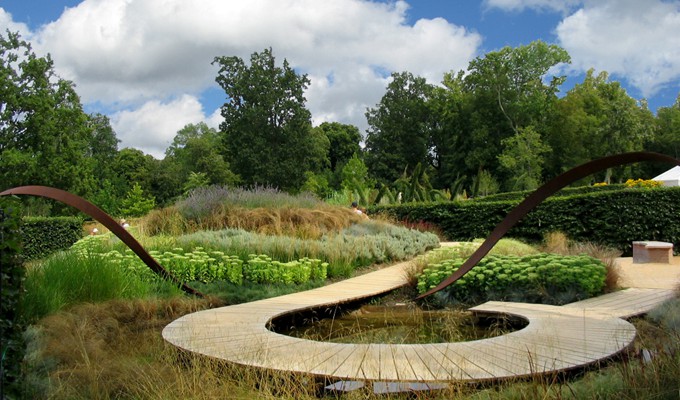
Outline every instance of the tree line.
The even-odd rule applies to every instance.
[[[547,179],[590,159],[626,151],[649,150],[680,157],[680,95],[674,105],[651,112],[644,100],[635,100],[604,72],[589,71],[583,80],[564,94],[559,91],[566,77],[550,75],[553,69],[570,61],[567,51],[540,41],[514,48],[507,47],[472,60],[466,71],[449,72],[437,86],[407,71],[394,73],[379,103],[365,111],[369,129],[363,137],[356,126],[329,121],[313,127],[304,94],[310,82],[306,75],[296,72],[285,60],[278,66],[271,48],[251,54],[249,62],[234,56],[216,57],[212,62],[219,68],[216,81],[228,98],[220,110],[224,120],[216,130],[203,123],[187,125],[177,133],[161,161],[132,148],[118,149],[119,141],[106,115],[85,113],[73,83],[56,76],[51,56],[38,57],[18,34],[9,32],[0,36],[1,82],[0,111],[0,177],[5,188],[29,184],[54,186],[81,195],[115,215],[135,216],[151,207],[168,204],[194,188],[214,184],[232,186],[268,185],[289,192],[311,191],[324,198],[340,190],[351,190],[365,203],[389,197],[392,201],[432,200],[464,193],[472,196],[534,188]],[[614,181],[657,173],[660,166],[642,165],[612,170],[597,179]],[[31,212],[46,213],[51,205],[32,199]]]

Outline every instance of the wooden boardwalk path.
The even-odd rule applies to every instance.
[[[268,331],[267,324],[276,316],[369,297],[392,290],[405,284],[407,263],[402,263],[327,286],[307,291],[249,303],[201,311],[181,317],[163,329],[163,337],[169,342],[185,350],[236,363],[270,369],[291,371],[348,380],[420,382],[437,382],[454,380],[479,381],[566,370],[591,364],[615,355],[630,345],[636,333],[632,324],[622,319],[645,312],[673,296],[673,288],[680,284],[680,265],[632,265],[625,259],[618,259],[623,286],[630,289],[559,307],[555,306],[518,303],[489,302],[470,309],[477,313],[516,315],[530,322],[524,329],[493,338],[468,342],[425,344],[343,344],[300,339]],[[647,274],[656,267],[665,278],[654,283],[646,283],[642,289],[633,287],[639,273]]]

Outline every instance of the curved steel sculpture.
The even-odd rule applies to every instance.
[[[517,222],[547,198],[568,185],[591,174],[614,167],[644,161],[656,161],[680,165],[680,160],[663,154],[648,152],[631,152],[605,157],[582,164],[558,176],[540,187],[518,205],[498,224],[487,238],[473,254],[451,275],[435,287],[418,296],[417,300],[433,294],[452,284],[472,269]]]
[[[2,191],[0,196],[17,195],[27,195],[38,196],[56,200],[73,207],[88,215],[105,226],[130,248],[152,271],[161,277],[177,285],[185,292],[189,294],[205,297],[202,293],[188,286],[180,281],[157,262],[141,245],[134,237],[105,212],[83,198],[62,190],[50,187],[40,186],[22,186]]]

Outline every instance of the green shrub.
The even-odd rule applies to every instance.
[[[680,188],[672,187],[650,189],[634,188],[614,191],[606,191],[563,197],[550,198],[534,209],[509,231],[508,236],[538,243],[549,231],[561,231],[574,241],[589,242],[620,250],[625,255],[632,254],[632,242],[638,240],[655,240],[675,243],[676,250],[680,249],[680,226],[677,222],[677,217],[680,213]],[[370,211],[374,213],[386,213],[399,220],[424,221],[437,225],[448,240],[467,241],[477,238],[486,238],[496,225],[518,204],[517,200],[497,202],[459,202],[399,205],[374,207]]]
[[[191,251],[186,251],[180,247],[176,247],[171,250],[162,251],[150,250],[149,254],[153,257],[176,278],[184,282],[200,282],[204,283],[223,282],[240,285],[245,281],[261,284],[269,283],[300,284],[313,280],[326,280],[328,264],[317,259],[304,258],[287,262],[277,261],[266,255],[260,254],[250,254],[242,260],[238,255],[227,255],[221,251],[205,251],[203,247],[196,247]],[[125,270],[133,273],[143,280],[152,282],[158,278],[130,249],[116,250],[106,246],[108,239],[105,235],[85,237],[74,245],[71,249],[82,257],[96,256],[101,257]]]
[[[136,182],[120,203],[120,212],[127,217],[140,217],[145,215],[155,207],[155,199],[153,196],[145,197],[140,184]]]
[[[541,253],[524,256],[488,256],[478,263],[475,267],[449,287],[443,291],[452,300],[464,303],[477,303],[490,300],[534,302],[553,304],[564,304],[596,295],[602,292],[606,275],[606,268],[602,262],[589,256],[563,256]],[[428,265],[418,278],[418,292],[422,293],[434,287],[458,269],[466,258],[455,258]]]
[[[23,327],[18,308],[22,295],[24,275],[24,268],[21,262],[21,237],[18,233],[21,219],[18,202],[0,197],[0,261],[1,269],[0,274],[1,278],[0,285],[0,335],[2,342],[0,368],[2,374],[0,382],[1,392],[6,393],[9,398],[17,396],[20,390],[19,385],[21,373],[20,365],[23,358],[23,348],[21,338]]]
[[[61,250],[65,250],[69,248],[83,236],[82,219],[75,217],[26,217],[22,219],[21,230],[24,245],[23,252],[25,260],[33,260],[43,258],[51,254]]]

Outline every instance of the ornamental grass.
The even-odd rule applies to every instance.
[[[25,335],[27,350],[25,362],[26,376],[24,382],[25,398],[40,398],[60,400],[131,398],[138,399],[215,399],[219,398],[266,399],[286,398],[297,399],[337,398],[342,399],[409,399],[413,398],[501,400],[520,399],[676,399],[680,389],[680,333],[676,320],[680,310],[680,299],[675,299],[651,312],[648,318],[633,319],[639,333],[632,346],[624,355],[598,367],[575,374],[538,374],[528,378],[473,385],[451,382],[444,389],[418,393],[373,394],[370,386],[346,394],[328,394],[323,391],[323,386],[330,383],[309,375],[249,368],[185,352],[165,342],[159,333],[166,324],[183,315],[210,307],[208,301],[179,297],[163,300],[116,300],[98,304],[84,304],[46,317],[31,327]]]
[[[347,207],[331,206],[306,193],[294,196],[274,189],[258,187],[249,190],[238,188],[213,187],[196,189],[185,198],[171,206],[150,212],[141,222],[143,232],[148,235],[157,235],[161,234],[177,236],[184,234],[207,230],[217,230],[233,228],[270,235],[282,235],[308,239],[317,239],[329,232],[337,232],[362,219]]]

